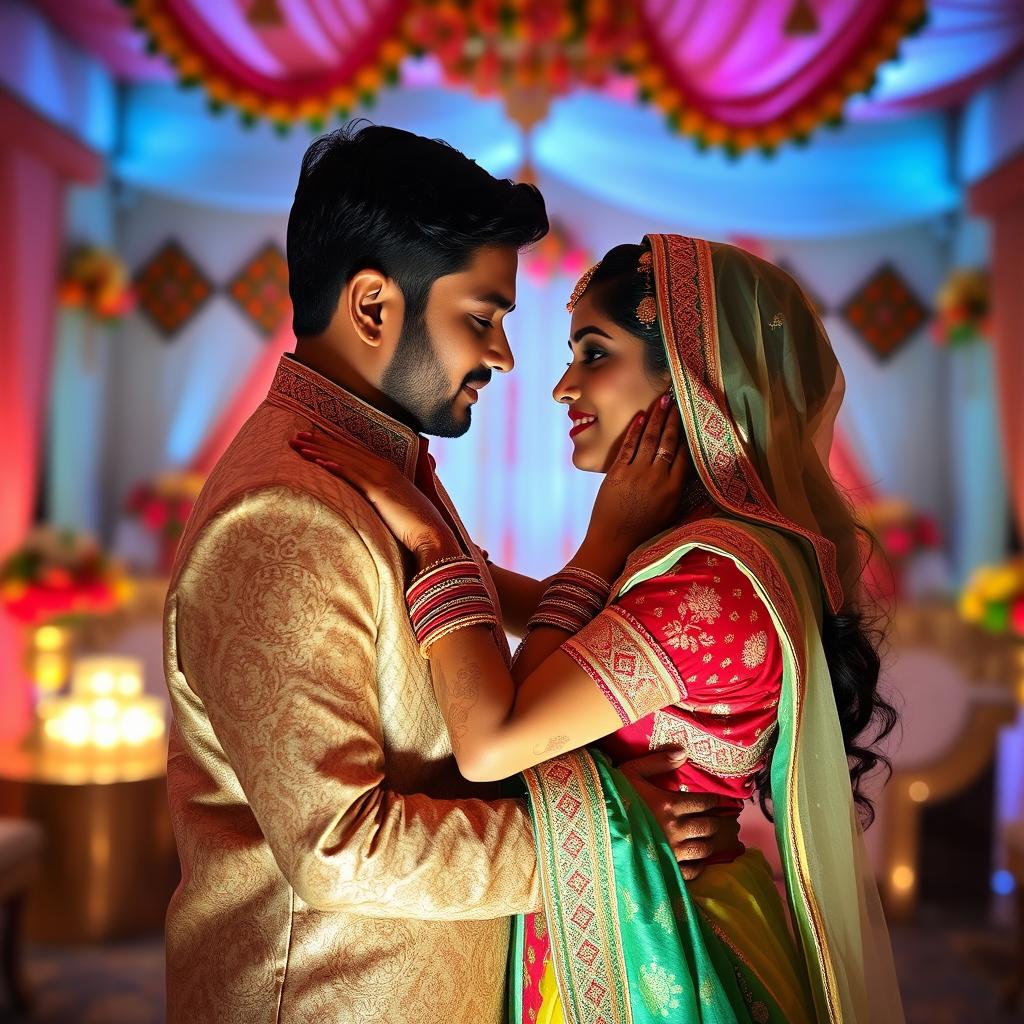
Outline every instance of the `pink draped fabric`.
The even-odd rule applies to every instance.
[[[146,53],[146,37],[133,27],[131,12],[115,0],[76,0],[72,3],[62,0],[35,0],[35,4],[60,31],[97,58],[118,78],[133,81],[172,81],[174,77],[172,70],[164,58]]]
[[[267,395],[281,356],[293,347],[295,339],[291,329],[291,316],[290,311],[253,368],[215,424],[190,467],[193,471],[205,476],[209,473],[243,424]]]
[[[848,68],[892,31],[891,20],[899,5],[887,0],[833,0],[809,3],[818,25],[805,35],[786,31],[794,0],[716,0],[646,0],[640,7],[649,41],[668,76],[695,109],[734,127],[764,124],[840,87]],[[252,23],[253,0],[166,0],[164,13],[215,72],[266,99],[291,100],[328,93],[333,85],[347,84],[363,66],[374,60],[379,43],[398,34],[399,21],[411,0],[278,0],[261,6],[280,13],[280,21]],[[858,103],[858,117],[896,106],[929,109],[951,105],[996,75],[1024,49],[1024,14],[1018,0],[929,0],[930,21],[921,33],[903,42],[900,78],[888,97]],[[143,35],[132,28],[132,11],[115,0],[35,0],[62,31],[99,58],[118,75],[133,81],[173,77],[165,61],[145,55]]]
[[[20,543],[32,521],[36,500],[53,340],[54,299],[63,226],[63,190],[67,179],[94,180],[102,168],[99,159],[8,95],[0,92],[0,339],[0,355],[4,384],[0,415],[0,558]],[[0,739],[21,735],[29,720],[29,690],[22,666],[23,631],[0,608]]]
[[[972,212],[988,217],[992,224],[992,341],[995,359],[995,377],[1006,463],[1008,487],[1019,534],[1024,537],[1024,369],[1024,290],[1021,286],[1021,269],[1024,265],[1024,153],[1019,153],[973,187],[970,194]]]

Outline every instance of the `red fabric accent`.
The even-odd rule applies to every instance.
[[[878,495],[875,487],[868,477],[845,435],[836,430],[830,454],[829,467],[834,479],[857,505],[867,504],[877,500]]]
[[[0,460],[0,558],[17,546],[33,520],[52,353],[55,294],[63,223],[63,189],[67,174],[87,175],[92,165],[90,153],[44,120],[8,98],[0,95],[0,138],[0,222],[5,226],[0,236],[0,357],[5,379],[5,399],[0,404],[0,437],[4,438]],[[23,669],[24,636],[14,622],[0,609],[0,737],[8,739],[22,736],[30,720],[30,688]]]
[[[663,709],[661,715],[696,726],[712,746],[716,740],[750,750],[775,724],[782,679],[782,652],[770,614],[747,578],[730,559],[697,548],[686,555],[672,571],[633,588],[615,603],[643,626],[657,644],[661,653],[672,661],[686,685],[688,695],[674,707]],[[723,806],[736,807],[753,793],[753,775],[759,765],[741,774],[720,774],[709,768],[706,755],[697,763],[697,743],[691,743],[691,759],[676,770],[651,781],[665,789],[714,793],[735,802]],[[650,715],[605,738],[600,744],[616,764],[648,753],[655,738],[656,715]],[[673,721],[662,719],[662,724],[671,726]]]

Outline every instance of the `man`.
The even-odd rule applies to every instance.
[[[469,428],[472,406],[493,372],[513,368],[502,322],[514,306],[517,251],[547,232],[543,199],[533,187],[496,180],[451,147],[387,127],[335,132],[314,142],[305,156],[288,229],[290,285],[298,343],[294,358],[283,359],[268,398],[244,426],[210,477],[180,547],[166,607],[166,671],[174,712],[168,768],[170,801],[183,874],[167,919],[168,1004],[170,1024],[391,1021],[497,1024],[502,1018],[509,915],[539,909],[533,842],[524,806],[460,778],[405,608],[406,565],[388,530],[357,492],[292,453],[287,441],[302,429],[346,434],[391,459],[435,501],[470,551],[475,551],[434,474],[421,433],[455,436]],[[708,843],[683,844],[715,829],[706,817],[677,829],[676,816],[709,806],[687,795],[667,804],[663,793],[655,808],[682,855],[707,856]]]

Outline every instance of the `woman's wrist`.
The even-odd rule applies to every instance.
[[[610,538],[605,538],[588,533],[574,556],[571,560],[570,564],[600,577],[610,584],[620,573],[624,565],[628,552],[623,552],[620,545]]]

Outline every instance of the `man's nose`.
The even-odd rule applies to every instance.
[[[503,372],[510,372],[514,367],[514,358],[504,330],[495,332],[484,361],[489,368]]]

